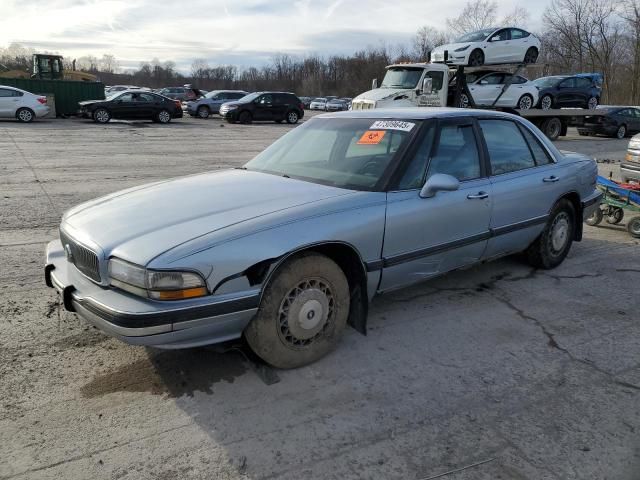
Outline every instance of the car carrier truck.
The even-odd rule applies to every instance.
[[[387,66],[384,80],[378,89],[377,80],[372,81],[372,89],[359,95],[352,100],[351,110],[379,108],[429,107],[461,107],[461,99],[465,99],[464,105],[475,107],[475,103],[467,85],[465,72],[471,72],[481,68],[486,70],[495,66],[475,67],[456,66],[452,67],[444,63],[401,63]],[[548,137],[553,140],[566,135],[568,126],[579,124],[588,116],[599,116],[605,114],[594,110],[570,109],[551,109],[547,110],[535,109],[521,110],[494,106],[511,85],[507,82],[493,105],[485,108],[507,111],[519,115],[535,124]],[[511,68],[515,68],[514,77],[524,69],[532,66],[523,64],[511,64]],[[501,64],[496,70],[507,67]]]

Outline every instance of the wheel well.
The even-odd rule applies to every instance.
[[[255,274],[255,280],[261,281],[263,290],[280,265],[292,258],[310,252],[317,252],[331,259],[341,268],[347,279],[349,286],[351,300],[348,323],[359,332],[366,335],[366,323],[368,310],[367,275],[365,267],[359,254],[353,246],[339,242],[312,245],[289,253],[278,259],[261,262],[249,268],[246,272]]]
[[[198,111],[200,109],[204,109],[202,108],[209,110],[210,110],[210,107],[207,105],[201,105],[198,107]]]
[[[16,117],[20,111],[22,110],[26,110],[30,111],[35,117],[35,113],[32,109],[28,107],[21,107],[16,110],[16,115],[15,113]]]
[[[579,241],[582,239],[583,228],[582,213],[582,206],[581,201],[579,195],[575,192],[570,192],[561,197],[558,201],[565,199],[569,201],[573,205],[576,216],[576,226],[575,231],[574,240]]]

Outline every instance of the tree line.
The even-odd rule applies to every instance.
[[[118,61],[113,55],[87,56],[77,59],[76,68],[95,74],[106,84],[131,84],[155,88],[189,83],[201,89],[285,90],[308,96],[333,95],[352,97],[370,88],[372,78],[382,79],[385,65],[398,62],[427,62],[429,53],[435,46],[448,42],[465,33],[498,25],[518,26],[530,30],[533,23],[527,9],[517,8],[504,17],[498,16],[498,3],[494,0],[469,0],[458,16],[447,19],[445,30],[425,25],[417,31],[410,40],[403,44],[370,46],[357,50],[353,54],[324,56],[312,54],[302,57],[281,53],[274,55],[267,65],[242,68],[233,65],[211,65],[204,59],[195,59],[188,73],[178,71],[174,62],[155,59],[141,63],[139,69],[118,74]],[[539,61],[545,68],[536,69],[534,75],[566,74],[586,72],[598,72],[604,74],[603,103],[640,105],[640,0],[552,0],[544,12],[540,22],[541,30],[532,32],[540,37],[543,45]],[[29,69],[32,50],[14,44],[0,51],[0,77],[2,69]]]

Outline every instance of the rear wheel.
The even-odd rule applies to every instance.
[[[473,67],[477,66],[481,66],[485,63],[485,58],[484,54],[482,50],[476,49],[478,50],[475,50],[470,54],[468,66],[472,66]]]
[[[244,112],[241,112],[238,118],[240,123],[245,124],[250,124],[252,121],[252,117],[251,113],[247,111],[242,111]]]
[[[627,132],[626,125],[620,125],[617,130],[614,136],[619,139],[624,139],[626,136]]]
[[[279,368],[294,368],[309,364],[321,358],[335,347],[345,327],[349,311],[350,299],[348,282],[341,268],[328,257],[315,253],[309,253],[286,261],[278,270],[273,278],[265,288],[258,312],[244,332],[246,340],[255,353],[268,363]]]
[[[466,93],[463,93],[460,95],[459,108],[469,108],[470,104],[470,102],[469,98]]]
[[[199,118],[206,119],[208,118],[210,114],[210,110],[209,107],[205,106],[199,106],[197,110],[197,115]]]
[[[109,122],[111,118],[111,115],[109,111],[104,108],[97,108],[93,113],[93,120],[97,123],[105,124]]]
[[[33,111],[27,108],[19,108],[16,113],[16,117],[19,121],[24,123],[28,123],[32,122],[35,117],[35,115]]]
[[[599,103],[598,98],[594,97],[590,97],[587,102],[587,109],[596,109]]]
[[[527,64],[535,64],[538,58],[538,50],[534,47],[530,47],[527,51],[524,58],[524,63]]]
[[[295,124],[298,122],[299,118],[299,116],[297,112],[292,110],[287,113],[286,119],[287,123],[291,124]]]
[[[171,120],[171,115],[169,111],[164,109],[157,113],[156,117],[155,117],[158,122],[162,124],[166,124],[170,122]]]
[[[630,219],[627,224],[627,229],[630,235],[635,238],[640,238],[640,216],[637,216]]]
[[[562,122],[558,118],[554,117],[548,119],[544,121],[541,128],[544,134],[551,140],[556,140],[560,135],[562,131]]]
[[[532,108],[533,106],[533,97],[529,94],[525,94],[519,99],[518,104],[518,108],[522,110],[527,110]]]
[[[536,268],[551,269],[556,267],[561,264],[568,254],[572,244],[575,232],[575,210],[571,202],[565,199],[561,199],[554,207],[549,217],[549,219],[543,231],[540,235],[526,251],[529,263]]]
[[[541,109],[546,110],[551,109],[553,106],[553,99],[551,95],[545,95],[541,98],[540,103],[540,105]]]

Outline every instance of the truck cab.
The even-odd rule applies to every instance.
[[[359,95],[352,100],[352,110],[359,110],[375,108],[396,108],[422,106],[427,107],[441,107],[447,105],[448,87],[451,75],[449,66],[443,64],[425,63],[401,63],[387,66],[385,76],[378,88],[376,79],[373,83],[373,89]]]

